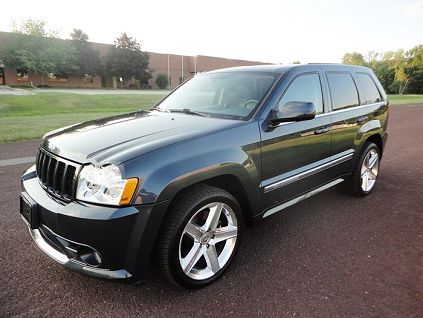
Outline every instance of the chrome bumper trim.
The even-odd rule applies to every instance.
[[[70,259],[64,254],[54,248],[49,244],[45,240],[38,229],[32,229],[29,225],[27,221],[22,217],[26,224],[28,228],[30,234],[33,240],[41,250],[51,258],[65,267],[84,274],[95,277],[99,278],[110,279],[123,279],[132,277],[132,275],[127,271],[123,269],[119,270],[111,270],[92,267]]]

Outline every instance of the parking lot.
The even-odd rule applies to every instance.
[[[133,286],[86,277],[61,267],[49,259],[33,243],[19,213],[19,176],[30,164],[15,164],[7,159],[34,157],[38,142],[34,141],[0,145],[0,191],[0,316],[121,317],[133,316],[154,317],[222,317],[226,316],[267,317],[423,317],[423,105],[391,106],[388,145],[382,162],[380,178],[373,194],[364,198],[356,198],[346,195],[339,189],[334,189],[313,197],[267,219],[245,232],[243,244],[235,261],[222,279],[205,289],[194,291],[179,290],[168,285],[153,271],[142,285]]]

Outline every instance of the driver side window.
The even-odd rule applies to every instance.
[[[311,102],[315,104],[317,114],[323,113],[323,109],[322,92],[320,80],[319,75],[315,73],[311,74],[307,74],[301,75],[295,78],[291,83],[280,100],[277,107],[278,112],[284,111],[283,110],[284,105],[290,102]]]

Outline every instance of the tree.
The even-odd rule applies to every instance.
[[[116,39],[114,43],[115,43],[116,48],[122,49],[126,49],[132,51],[141,51],[141,45],[137,42],[135,38],[130,37],[125,33],[124,32],[121,36]]]
[[[156,85],[161,89],[163,89],[167,88],[168,84],[168,79],[166,75],[164,74],[158,74],[155,83],[156,81]]]
[[[398,93],[402,94],[403,92],[412,93],[423,93],[423,45],[419,45],[408,51],[402,49],[383,53],[372,51],[363,56],[361,53],[354,52],[345,54],[343,58],[343,63],[350,64],[364,65],[371,68],[379,79],[382,85],[385,89],[387,93]]]
[[[124,32],[121,36],[116,39],[115,43],[115,47],[110,53],[107,58],[107,63],[106,63],[108,71],[111,75],[118,77],[122,77],[124,86],[127,87],[129,80],[134,79],[138,80],[143,84],[147,84],[150,77],[151,79],[151,73],[148,67],[149,65],[149,56],[145,52],[141,51],[141,45],[134,38],[130,37]]]
[[[76,29],[74,28],[72,33],[70,34],[73,41],[86,42],[89,40],[88,35],[85,33],[80,29]]]
[[[74,75],[83,76],[86,74],[93,76],[101,74],[102,70],[102,65],[99,53],[88,41],[88,35],[80,29],[73,29],[73,32],[70,34],[72,39],[71,42],[76,54],[76,63],[77,69],[73,73]]]
[[[408,93],[412,93],[423,94],[423,45],[418,45],[406,52],[406,65],[404,69],[404,73],[405,73],[408,79],[407,86],[403,89]]]
[[[20,29],[14,28],[15,32],[11,34],[8,42],[0,51],[0,58],[6,67],[25,69],[29,73],[34,72],[42,74],[61,74],[59,75],[69,74],[77,68],[75,64],[75,51],[68,43],[62,40],[55,38],[52,33],[45,30],[45,22],[31,19],[22,23]]]
[[[32,19],[28,19],[23,21],[22,21],[20,25],[19,25],[15,22],[12,23],[12,29],[13,33],[16,33],[28,35],[39,37],[48,37],[57,38],[58,32],[54,30],[51,30],[47,31],[46,28],[46,22],[42,20]]]
[[[362,54],[361,53],[353,52],[351,53],[347,53],[343,56],[342,61],[342,63],[346,64],[357,65],[362,65],[362,66],[366,65],[366,62]]]
[[[406,51],[406,56],[409,63],[408,62],[409,65],[407,66],[423,66],[423,44],[415,46],[413,49],[412,49],[407,52]]]

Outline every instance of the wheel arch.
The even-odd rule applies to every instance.
[[[383,143],[382,138],[380,134],[376,133],[376,134],[371,135],[365,140],[365,144],[367,142],[371,142],[377,145],[377,148],[378,146],[380,156],[382,157],[383,153]]]
[[[372,142],[377,145],[379,150],[380,156],[382,156],[384,148],[383,138],[382,137],[384,133],[383,126],[380,120],[374,119],[367,122],[361,126],[356,137],[356,143],[360,154],[366,142]]]
[[[173,193],[167,210],[164,219],[168,216],[173,207],[178,200],[185,192],[194,187],[203,184],[212,186],[223,189],[232,195],[238,202],[241,208],[241,211],[243,215],[244,221],[247,226],[251,226],[253,218],[254,213],[254,209],[249,198],[248,190],[246,190],[238,176],[231,174],[227,173],[206,178],[192,183],[186,184]]]

